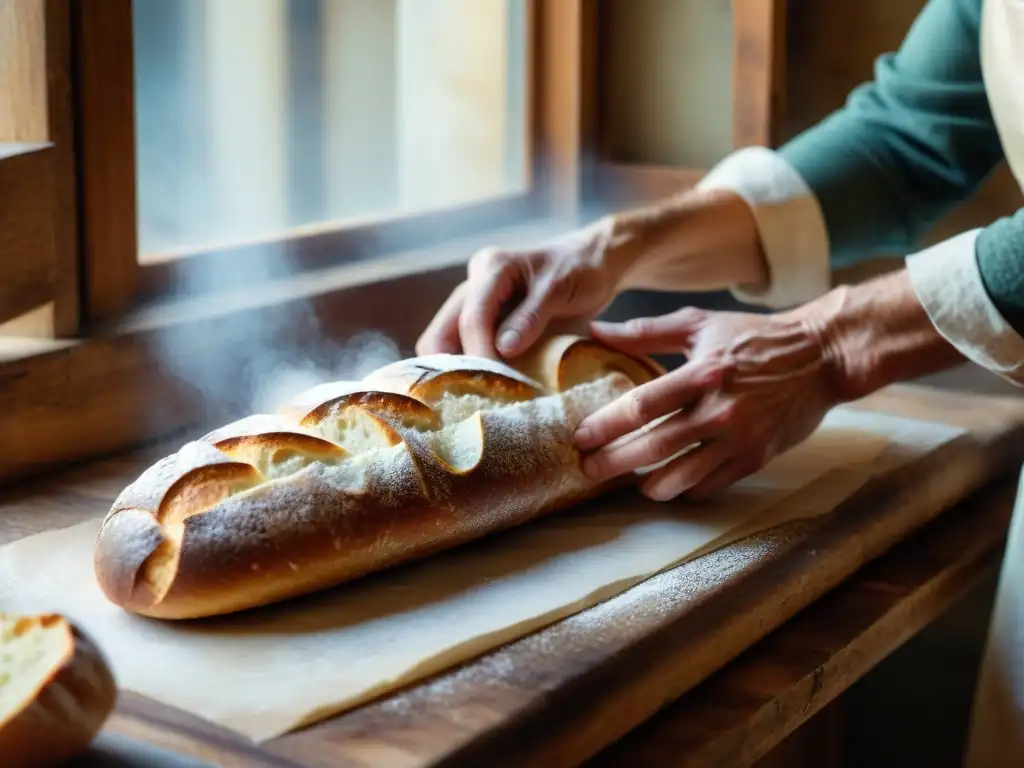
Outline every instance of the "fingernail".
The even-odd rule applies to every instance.
[[[514,330],[510,329],[502,332],[499,337],[498,341],[498,345],[504,353],[513,350],[518,344],[521,338],[520,334]]]

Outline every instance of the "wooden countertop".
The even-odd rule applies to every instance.
[[[606,602],[423,683],[320,724],[258,746],[185,714],[125,692],[89,763],[139,744],[214,764],[280,766],[575,765],[592,758],[611,766],[668,748],[681,765],[748,765],[774,744],[934,614],[998,557],[1024,449],[1024,402],[903,387],[877,394],[859,407],[965,426],[972,431],[927,457],[872,482],[830,515],[788,523],[667,571]],[[0,543],[97,515],[123,486],[165,449],[159,446],[6,491],[0,497]],[[860,568],[926,525],[916,537],[901,544],[901,553]],[[110,764],[161,764],[154,755]]]

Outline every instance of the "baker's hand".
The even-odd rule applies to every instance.
[[[771,316],[707,311],[689,308],[668,315],[616,324],[593,323],[592,335],[626,352],[647,354],[683,353],[688,362],[660,378],[639,387],[584,420],[576,434],[577,445],[584,453],[583,470],[594,479],[609,478],[668,461],[641,480],[641,493],[655,500],[668,500],[684,493],[691,498],[706,498],[759,469],[772,458],[811,435],[829,409],[840,401],[835,385],[837,368],[828,344],[803,315],[793,314]],[[674,414],[645,430],[653,421]]]
[[[417,354],[462,353],[487,357],[515,357],[535,342],[552,321],[591,320],[615,297],[617,278],[604,260],[612,225],[610,221],[602,220],[586,228],[535,249],[521,250],[486,249],[473,255],[469,262],[467,280],[454,291],[417,342]]]

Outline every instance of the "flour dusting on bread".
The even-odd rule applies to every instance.
[[[655,366],[583,340],[558,338],[530,366],[542,375],[534,377],[500,362],[458,355],[434,355],[389,364],[358,381],[320,385],[295,397],[272,415],[255,415],[218,429],[142,476],[132,491],[121,494],[97,541],[97,575],[107,597],[131,611],[167,618],[187,618],[253,607],[328,586],[485,535],[583,500],[603,491],[582,474],[572,436],[583,418],[660,373]],[[118,511],[151,514],[159,542],[142,564],[122,556],[124,536],[116,536]]]

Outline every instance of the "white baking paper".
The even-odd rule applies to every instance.
[[[0,549],[0,608],[17,611],[59,610],[81,623],[97,640],[111,660],[119,686],[199,716],[260,742],[344,710],[464,661],[617,594],[657,572],[749,534],[792,519],[827,513],[875,475],[934,449],[962,431],[948,426],[838,409],[809,440],[712,502],[697,505],[680,502],[658,504],[630,494],[553,516],[440,555],[307,598],[243,614],[198,622],[163,622],[131,616],[105,601],[92,576],[92,548],[100,517],[73,527],[26,538]]]

